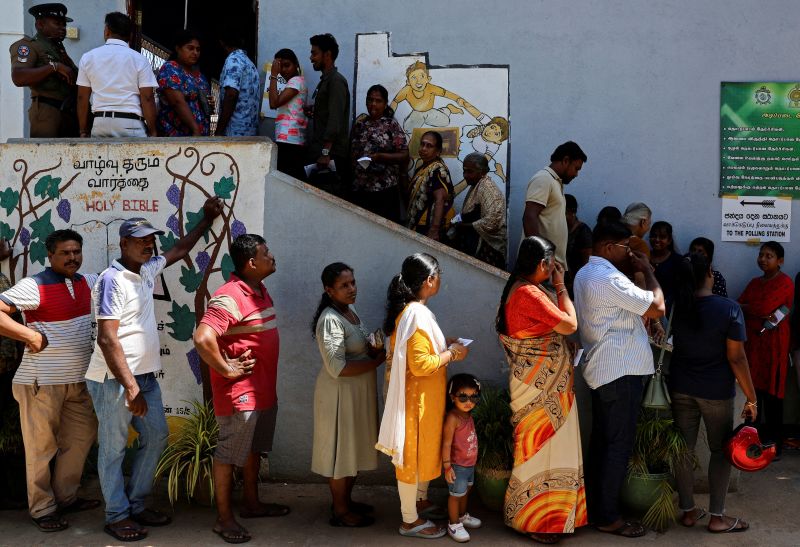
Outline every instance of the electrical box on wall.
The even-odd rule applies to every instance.
[[[79,31],[78,27],[67,26],[66,31],[66,38],[73,39],[78,39],[79,37]]]

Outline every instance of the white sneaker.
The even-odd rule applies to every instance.
[[[466,513],[459,518],[460,523],[466,528],[472,529],[476,529],[481,527],[482,521],[476,517],[472,516],[468,513]]]
[[[448,524],[447,532],[450,537],[457,542],[468,542],[470,539],[470,535],[466,530],[461,522],[455,524]]]

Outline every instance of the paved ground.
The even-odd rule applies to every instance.
[[[745,517],[751,524],[751,530],[740,534],[711,535],[702,525],[689,529],[676,524],[664,534],[651,533],[637,540],[620,538],[588,529],[580,529],[574,537],[561,543],[568,546],[609,545],[649,545],[686,547],[691,545],[784,546],[800,545],[797,522],[800,511],[800,453],[794,450],[762,473],[743,474],[739,491],[728,496],[728,514]],[[361,529],[331,528],[328,523],[330,503],[326,485],[269,483],[262,486],[262,499],[289,504],[293,510],[289,516],[275,519],[260,519],[245,521],[253,537],[249,545],[357,545],[408,546],[419,544],[419,540],[403,538],[398,535],[399,504],[395,489],[383,486],[357,487],[355,498],[376,505],[378,521],[372,527]],[[102,510],[98,510],[70,516],[71,527],[62,533],[42,534],[32,525],[24,511],[0,511],[0,545],[79,545],[92,546],[113,545],[114,539],[102,532]],[[210,532],[215,514],[213,509],[196,507],[183,503],[176,506],[173,523],[168,527],[151,529],[148,539],[138,545],[178,546],[227,545]],[[504,527],[500,515],[483,510],[478,500],[471,500],[471,512],[485,521],[484,527],[473,532],[471,545],[524,545],[533,543]],[[96,483],[88,485],[85,494],[98,495]],[[167,497],[159,495],[156,506],[168,507]],[[698,504],[707,507],[707,495],[698,495]],[[439,540],[439,545],[454,544],[448,537]],[[434,492],[435,496],[444,497],[446,490]]]

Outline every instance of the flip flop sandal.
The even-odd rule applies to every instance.
[[[100,506],[101,502],[97,499],[87,499],[78,497],[70,504],[60,507],[60,513],[65,514],[74,513],[94,509]]]
[[[212,532],[216,534],[224,541],[231,544],[237,544],[249,542],[252,538],[249,534],[242,529],[223,529],[213,528]]]
[[[171,517],[159,511],[152,509],[146,509],[136,514],[130,514],[130,519],[143,526],[150,527],[154,527],[165,526],[171,523],[172,521]]]
[[[699,508],[699,512],[697,516],[694,518],[694,522],[691,524],[685,524],[683,518],[680,519],[680,523],[685,527],[693,527],[697,522],[701,520],[707,516],[707,512],[702,508]]]
[[[267,503],[264,510],[260,512],[240,512],[239,516],[244,519],[249,519],[267,517],[281,517],[289,514],[291,510],[289,506],[273,503]]]
[[[143,528],[139,526],[129,525],[118,527],[113,527],[109,524],[104,525],[104,531],[116,539],[123,542],[134,542],[144,540],[147,536],[147,531]],[[130,535],[122,535],[126,532],[134,532]]]
[[[744,522],[739,518],[735,518],[735,520],[731,527],[727,529],[717,530],[713,530],[709,529],[709,532],[714,533],[735,533],[747,531],[749,528],[749,524],[745,523],[741,527],[739,526],[740,522]]]
[[[446,529],[437,527],[434,523],[427,519],[425,522],[410,529],[406,529],[401,526],[399,530],[400,535],[407,537],[421,538],[426,539],[438,539],[447,534]],[[438,532],[434,534],[428,534],[422,533],[423,530],[432,529],[430,528],[438,529]]]
[[[341,516],[333,514],[329,521],[329,525],[336,527],[366,527],[371,525],[375,522],[374,518],[356,513],[349,513],[359,517],[358,520],[352,523],[346,521],[342,518],[344,515]]]
[[[639,522],[626,521],[617,528],[612,530],[603,530],[598,527],[597,530],[601,532],[628,538],[637,538],[646,535],[647,531]]]
[[[32,522],[43,532],[55,532],[64,530],[69,526],[68,522],[55,512],[54,513],[37,518],[31,518]],[[54,526],[47,526],[52,525]]]

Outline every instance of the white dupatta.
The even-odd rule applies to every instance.
[[[446,350],[446,342],[432,312],[424,305],[418,302],[411,302],[403,312],[394,335],[394,347],[388,392],[378,438],[376,449],[390,456],[394,465],[399,468],[403,467],[403,456],[406,430],[405,391],[407,348],[408,339],[418,330],[425,332],[433,343],[434,349],[437,354]]]

